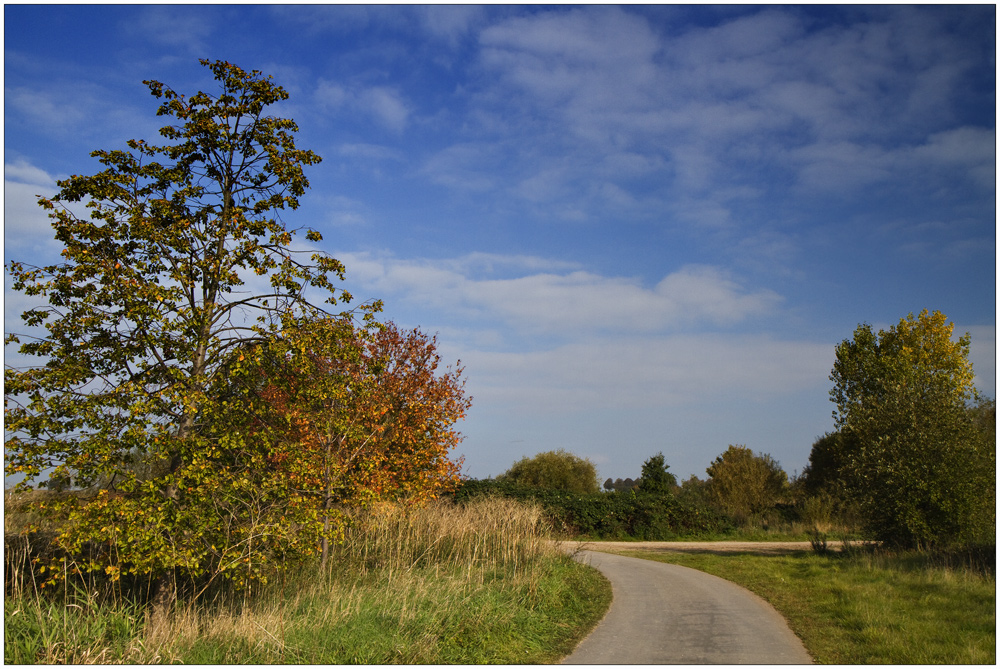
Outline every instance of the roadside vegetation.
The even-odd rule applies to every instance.
[[[727,554],[635,551],[622,554],[691,567],[742,585],[768,601],[782,614],[818,664],[996,664],[996,603],[995,552],[886,551],[863,546],[824,554],[805,551],[788,555]]]
[[[122,582],[96,578],[66,580],[45,588],[24,550],[8,542],[5,602],[5,664],[61,663],[332,664],[499,664],[555,662],[565,655],[602,617],[611,600],[610,586],[599,573],[575,562],[552,545],[540,508],[501,499],[484,499],[465,505],[440,502],[413,509],[387,504],[352,512],[344,540],[333,548],[326,570],[315,563],[302,565],[248,591],[223,583],[196,596],[181,594],[169,615],[152,617],[144,604],[141,582],[126,590]]]

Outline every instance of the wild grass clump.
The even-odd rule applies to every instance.
[[[970,578],[976,580],[995,580],[996,573],[996,545],[985,545],[919,550],[899,549],[872,543],[864,544],[853,544],[845,542],[844,552],[858,567],[874,571],[894,570],[915,573],[928,573],[941,575],[948,579],[957,578]]]
[[[417,509],[384,504],[351,512],[345,540],[330,552],[330,569],[323,572],[305,567],[280,579],[247,606],[225,599],[180,609],[169,628],[151,630],[156,642],[169,643],[172,655],[187,663],[214,664],[327,663],[406,664],[543,662],[558,659],[603,613],[610,598],[606,582],[571,561],[551,544],[542,512],[538,507],[490,497],[464,505],[442,502]]]

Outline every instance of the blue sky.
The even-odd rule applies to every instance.
[[[158,79],[185,93],[215,90],[198,58],[223,59],[271,74],[292,96],[273,111],[299,122],[298,144],[325,159],[307,173],[313,187],[286,222],[322,230],[323,248],[345,262],[355,298],[385,300],[384,318],[436,334],[444,361],[462,360],[474,404],[462,427],[466,474],[477,477],[500,474],[522,456],[560,447],[593,460],[603,478],[637,477],[643,461],[661,450],[679,478],[698,475],[731,443],[772,454],[790,474],[804,468],[814,439],[832,428],[829,375],[836,345],[864,321],[882,328],[924,308],[941,310],[971,339],[979,390],[994,398],[996,297],[995,6],[429,6],[4,6],[5,260],[55,261],[59,250],[34,195],[55,193],[55,179],[99,170],[89,151],[124,147],[127,138],[154,139],[161,122],[142,79]],[[6,288],[5,323],[10,330],[26,301]]]

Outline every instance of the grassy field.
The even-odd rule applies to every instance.
[[[600,620],[611,600],[610,585],[596,572],[578,564],[550,545],[538,508],[500,500],[482,500],[465,508],[443,503],[410,514],[388,505],[357,516],[349,536],[332,557],[333,568],[321,574],[315,566],[284,574],[248,600],[234,592],[179,606],[171,618],[153,623],[139,606],[95,601],[93,594],[65,587],[62,592],[39,595],[31,585],[5,596],[5,663],[139,663],[260,664],[287,663],[326,664],[406,664],[545,663],[560,660]]]
[[[821,555],[805,551],[787,555],[623,552],[632,556],[672,563],[705,571],[741,585],[766,599],[786,618],[817,663],[842,664],[996,664],[996,573],[921,553],[876,553],[856,548],[843,554]]]

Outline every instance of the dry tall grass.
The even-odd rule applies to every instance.
[[[339,545],[334,553],[341,563],[349,564],[364,571],[375,569],[392,572],[430,565],[474,565],[487,568],[510,567],[517,570],[548,550],[549,530],[540,507],[500,498],[483,498],[462,506],[446,502],[439,502],[420,509],[410,509],[394,505],[380,505],[373,508],[354,512],[343,544]]]

